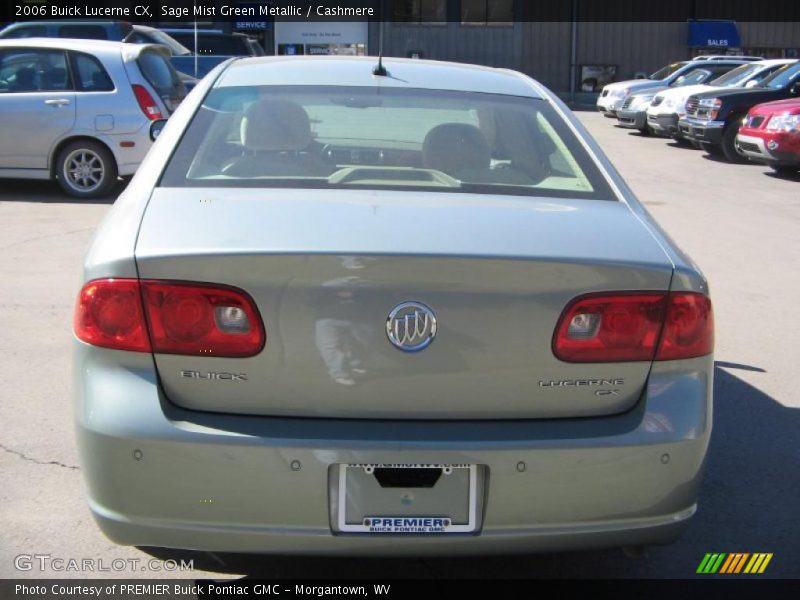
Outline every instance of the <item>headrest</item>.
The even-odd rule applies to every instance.
[[[35,69],[28,67],[24,67],[17,70],[16,75],[16,83],[19,85],[24,85],[29,86],[34,84],[36,73]]]
[[[485,137],[478,128],[472,125],[459,123],[446,123],[435,127],[428,132],[423,143],[423,162],[425,167],[441,171],[450,174],[460,171],[490,168],[491,152]]]
[[[248,150],[277,151],[297,151],[306,149],[312,140],[312,136],[309,117],[301,106],[293,102],[281,99],[271,98],[266,98],[255,102],[246,109],[241,125],[241,135],[242,143]]]

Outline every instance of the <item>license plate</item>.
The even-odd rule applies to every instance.
[[[338,476],[338,530],[347,533],[438,534],[475,532],[477,525],[477,506],[478,470],[476,465],[462,464],[340,464]]]

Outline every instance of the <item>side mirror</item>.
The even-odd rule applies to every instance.
[[[791,86],[789,90],[789,92],[792,96],[796,96],[800,95],[800,81],[795,81]]]
[[[745,86],[746,89],[752,88],[758,85],[758,81],[756,80],[751,80],[747,82]]]
[[[160,134],[167,122],[168,121],[165,119],[154,120],[150,127],[149,133],[151,141],[155,141]]]

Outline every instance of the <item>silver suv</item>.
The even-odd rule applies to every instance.
[[[149,126],[152,121],[168,117],[186,95],[185,87],[169,61],[169,50],[160,46],[89,40],[31,38],[0,40],[0,178],[56,179],[67,194],[81,199],[107,195],[120,176],[133,175],[150,147]]]

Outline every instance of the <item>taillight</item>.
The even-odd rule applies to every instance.
[[[84,286],[79,297],[75,320],[75,331],[78,338],[90,344],[117,349],[160,353],[225,357],[247,357],[259,353],[266,343],[263,323],[252,299],[240,290],[228,287],[203,284],[167,282],[152,280],[109,280],[92,281]]]
[[[77,337],[83,341],[96,346],[124,350],[147,352],[151,350],[143,313],[138,280],[124,279],[107,279],[89,282],[80,291],[74,317],[74,330]]]
[[[260,316],[253,302],[244,292],[231,288],[198,284],[170,283],[146,280],[142,284],[144,304],[154,353],[207,355],[226,357],[245,357],[257,354],[264,346],[265,336]]]
[[[567,306],[558,323],[553,337],[553,351],[556,357],[567,362],[626,362],[679,359],[705,355],[713,351],[713,318],[710,300],[705,296],[695,293],[647,293],[592,294],[575,299]]]
[[[712,305],[710,299],[702,294],[692,293],[671,293],[659,346],[655,360],[667,360],[688,358],[706,355],[712,353],[714,344],[714,326]]]
[[[163,118],[161,111],[153,97],[144,86],[137,84],[133,84],[132,88],[139,106],[147,118],[151,120],[158,120]]]

